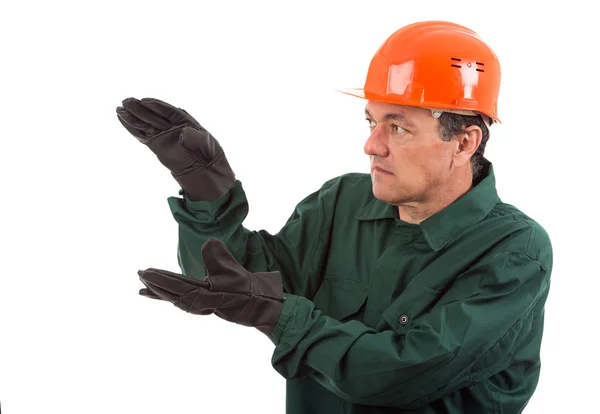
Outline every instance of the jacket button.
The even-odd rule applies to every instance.
[[[400,316],[399,319],[400,324],[405,325],[408,323],[409,319],[407,315],[405,314],[404,314]]]

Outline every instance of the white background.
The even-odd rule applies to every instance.
[[[212,2],[153,1],[85,2],[3,2],[0,10],[1,268],[0,303],[0,401],[5,413],[80,413],[253,412],[283,413],[285,397],[284,381],[270,366],[273,345],[258,331],[233,325],[214,317],[191,316],[172,306],[140,297],[136,270],[154,266],[176,270],[177,227],[165,200],[179,189],[155,157],[120,126],[114,110],[125,97],[156,97],[188,110],[219,139],[248,194],[251,208],[245,227],[277,232],[291,213],[295,204],[331,177],[351,171],[368,172],[368,160],[362,149],[369,130],[362,114],[365,101],[335,92],[336,88],[361,87],[371,57],[386,37],[402,26],[419,20],[440,19],[465,24],[481,34],[500,57],[503,74],[499,109],[503,125],[495,126],[485,155],[494,163],[500,197],[541,222],[553,240],[555,262],[542,351],[543,366],[538,388],[525,413],[592,412],[597,405],[597,296],[600,273],[597,266],[597,171],[598,127],[597,40],[600,36],[589,2],[517,2],[512,7],[498,2],[432,1]]]

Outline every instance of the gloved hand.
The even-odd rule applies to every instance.
[[[161,163],[170,170],[174,178],[191,200],[215,200],[226,194],[235,182],[235,176],[218,141],[191,116],[186,111],[154,98],[144,98],[140,100],[133,98],[126,98],[116,110],[119,121],[131,134],[153,151]]]
[[[239,264],[220,240],[210,239],[203,244],[201,252],[208,276],[201,280],[191,278],[169,271],[151,268],[138,272],[140,279],[150,292],[187,312],[198,315],[214,314],[227,321],[250,327],[254,327],[268,335],[272,332],[276,325],[283,306],[283,287],[280,273],[276,271],[252,273]]]

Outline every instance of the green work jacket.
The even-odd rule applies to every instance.
[[[206,276],[200,253],[201,245],[209,238],[222,239],[239,262],[251,271],[281,271],[286,295],[283,310],[270,338],[275,346],[271,366],[287,380],[286,412],[290,414],[391,413],[521,413],[536,388],[540,372],[540,358],[545,302],[548,295],[552,265],[552,248],[548,234],[541,225],[515,207],[499,200],[492,165],[486,158],[482,178],[466,195],[418,225],[401,221],[397,208],[373,197],[370,175],[352,172],[332,179],[300,202],[285,225],[276,234],[246,229],[242,224],[250,209],[240,180],[226,195],[215,201],[191,201],[182,194],[168,199],[172,214],[179,226],[178,259],[183,274],[197,278]]]

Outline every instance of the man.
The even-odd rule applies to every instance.
[[[300,202],[284,227],[276,234],[248,230],[242,225],[249,208],[241,182],[237,180],[218,141],[184,110],[155,99],[126,99],[116,111],[122,124],[153,151],[181,186],[180,197],[169,197],[169,206],[179,226],[178,260],[183,274],[157,269],[139,271],[143,295],[169,301],[185,311],[201,315],[214,314],[228,321],[259,329],[275,343],[272,365],[287,381],[287,413],[521,413],[534,392],[540,372],[540,356],[545,302],[548,294],[552,264],[552,250],[548,234],[536,221],[498,198],[492,165],[483,155],[491,124],[500,121],[496,112],[501,70],[496,55],[472,30],[447,22],[423,22],[406,26],[391,35],[372,58],[364,88],[346,92],[366,99],[365,115],[371,132],[363,150],[371,158],[371,174],[351,173],[332,179]]]

